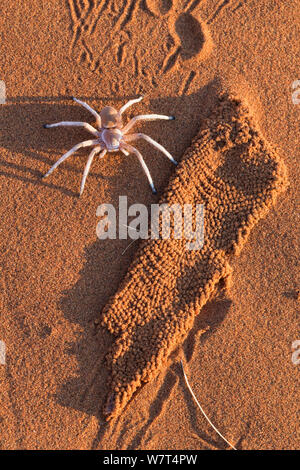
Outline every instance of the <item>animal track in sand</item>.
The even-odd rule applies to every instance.
[[[191,13],[199,6],[201,0],[188,0],[183,3],[176,0],[145,0],[148,10],[154,15],[162,18],[168,16],[168,23],[169,35],[172,41],[172,45],[168,48],[168,52],[160,69],[164,75],[174,68],[181,64],[189,73],[182,87],[183,92],[186,92],[196,73],[194,67],[208,55],[212,47],[212,41],[208,30],[204,22]]]
[[[203,47],[205,41],[205,37],[202,29],[200,24],[197,19],[188,13],[183,13],[185,14],[180,15],[175,24],[175,29],[177,34],[180,39],[181,45],[181,51],[182,57],[188,59],[195,56],[200,52]]]
[[[183,88],[186,92],[191,82],[196,74],[195,70],[198,64],[204,60],[210,53],[213,45],[209,31],[205,23],[199,18],[195,16],[192,12],[199,4],[199,0],[196,2],[188,2],[180,16],[170,15],[169,20],[169,30],[174,42],[174,46],[169,52],[164,61],[163,68],[163,72],[166,73],[170,70],[181,65],[184,70],[188,71],[189,75],[185,81]]]
[[[139,83],[141,79],[145,88],[157,86],[162,77],[177,68],[184,68],[185,76],[181,88],[186,92],[196,73],[197,66],[207,55],[211,49],[212,43],[209,32],[205,24],[194,11],[200,4],[202,0],[121,0],[67,0],[71,17],[72,38],[70,42],[70,53],[76,56],[79,63],[88,67],[92,72],[101,71],[103,65],[111,67],[112,75],[117,73],[122,77],[122,82],[126,83],[133,78]],[[138,31],[140,41],[131,41]],[[148,27],[137,29],[144,22]],[[161,27],[163,21],[166,27]]]
[[[91,71],[101,70],[101,57],[104,51],[112,47],[116,63],[120,64],[124,55],[124,46],[129,38],[129,34],[124,29],[127,24],[131,19],[135,10],[139,2],[134,0],[121,0],[117,3],[113,0],[112,1],[104,0],[85,0],[81,1],[77,0],[68,0],[72,26],[73,35],[70,46],[70,52],[74,54],[74,49],[78,46],[80,50],[78,60],[82,63],[86,63]],[[100,22],[101,35],[97,37],[97,30]],[[93,36],[97,41],[98,46],[96,48]],[[104,36],[103,32],[109,31],[108,35]],[[107,36],[108,41],[105,40]]]

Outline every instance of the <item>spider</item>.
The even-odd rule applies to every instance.
[[[42,178],[48,177],[60,164],[80,148],[85,147],[94,147],[89,155],[85,166],[80,189],[80,195],[82,195],[86,181],[94,156],[100,152],[99,159],[103,158],[107,152],[116,152],[120,150],[127,156],[131,153],[136,155],[147,177],[153,193],[157,193],[149,170],[140,152],[128,143],[134,140],[144,139],[163,153],[176,165],[179,164],[164,147],[147,135],[140,133],[136,133],[128,135],[127,132],[133,127],[136,122],[144,120],[151,121],[159,119],[166,120],[174,120],[176,117],[156,114],[140,115],[134,116],[124,127],[122,123],[122,113],[132,105],[141,101],[143,96],[137,98],[130,100],[118,111],[114,108],[110,106],[104,107],[99,114],[86,103],[74,97],[73,100],[84,107],[95,117],[97,129],[90,124],[85,122],[65,121],[52,124],[44,124],[45,128],[64,126],[75,126],[82,127],[94,135],[95,139],[87,140],[77,144],[60,158],[49,170]]]

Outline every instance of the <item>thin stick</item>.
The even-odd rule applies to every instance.
[[[182,361],[180,361],[181,363],[182,368],[185,381],[190,392],[195,401],[199,408],[202,413],[208,422],[212,427],[218,434],[233,450],[237,450],[218,430],[213,424],[205,413],[192,390],[185,373]]]
[[[133,240],[132,241],[125,249],[122,253],[121,255],[123,255],[127,250],[136,240],[135,239]]]

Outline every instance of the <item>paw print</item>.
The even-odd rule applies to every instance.
[[[167,72],[179,63],[187,70],[193,70],[197,64],[198,61],[202,61],[209,53],[212,47],[212,42],[207,25],[192,13],[200,5],[200,0],[193,1],[189,0],[180,9],[178,4],[183,2],[171,0],[145,0],[148,10],[158,18],[167,17],[168,21],[169,32],[174,45],[165,59],[162,70],[163,74]]]

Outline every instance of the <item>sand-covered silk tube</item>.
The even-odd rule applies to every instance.
[[[287,183],[285,167],[277,152],[267,143],[254,123],[246,106],[237,98],[225,94],[219,97],[217,105],[208,118],[202,121],[199,132],[184,155],[160,200],[160,204],[191,204],[195,213],[197,205],[204,205],[204,246],[199,249],[186,249],[191,238],[188,233],[178,240],[173,230],[169,239],[150,239],[142,241],[137,253],[124,279],[115,295],[110,300],[103,310],[102,323],[115,337],[115,342],[107,357],[107,364],[111,373],[110,389],[104,411],[108,419],[118,414],[138,389],[156,375],[171,353],[184,339],[193,325],[195,315],[201,314],[201,309],[221,279],[228,277],[231,271],[229,263],[230,257],[238,252],[244,244],[252,227],[265,215]]]

